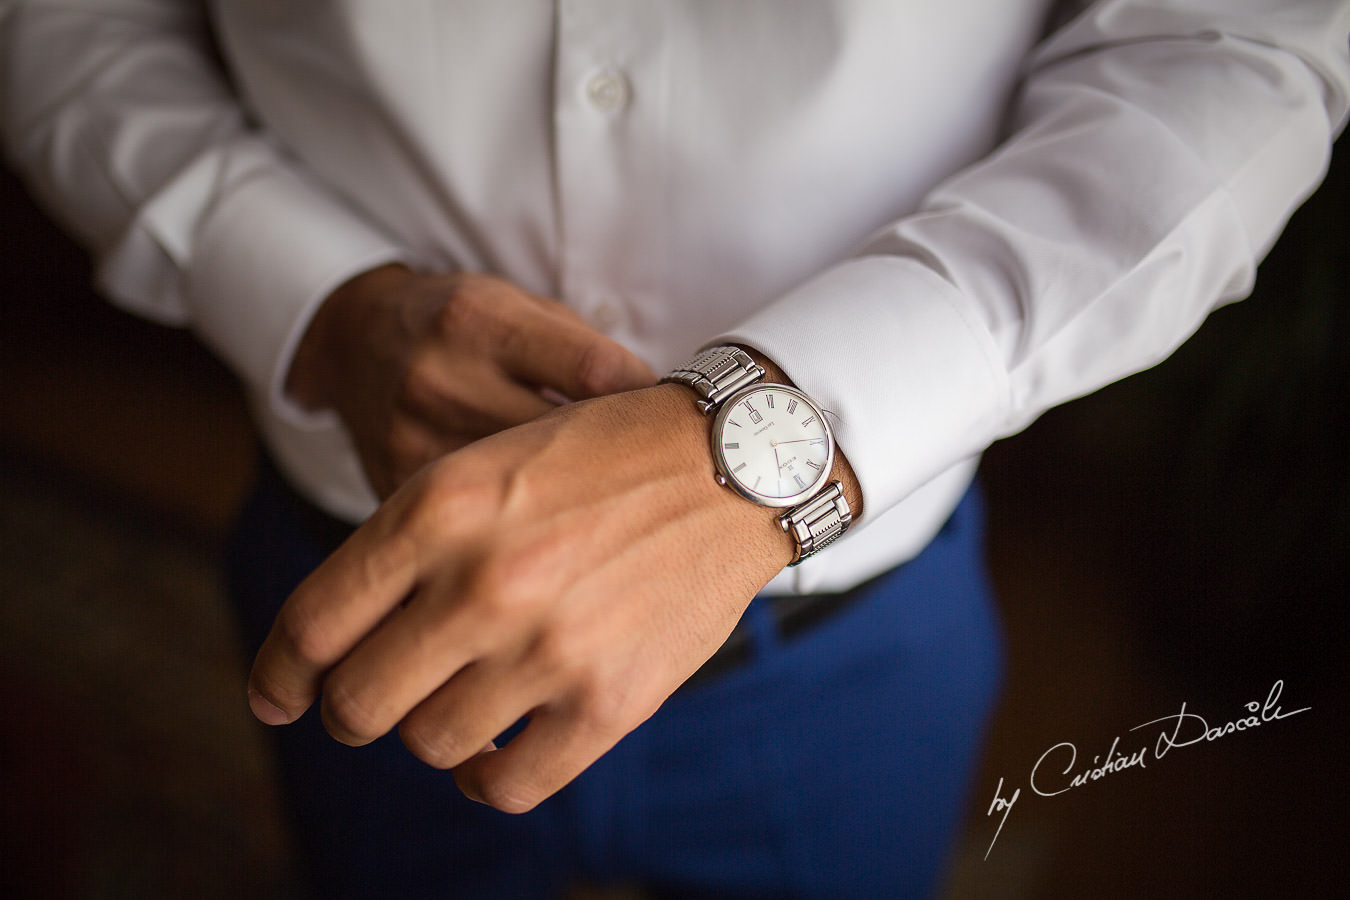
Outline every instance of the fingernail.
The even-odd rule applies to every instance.
[[[546,401],[559,406],[566,405],[572,402],[570,398],[550,386],[545,385],[539,388],[539,393]]]
[[[278,725],[287,724],[290,720],[289,715],[273,704],[257,691],[250,688],[248,692],[249,703],[252,713],[262,722],[269,725]]]

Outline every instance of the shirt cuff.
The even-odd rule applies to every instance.
[[[203,340],[231,366],[266,409],[289,424],[306,429],[331,426],[333,413],[309,413],[287,397],[283,388],[293,355],[315,311],[333,290],[357,274],[392,261],[406,261],[407,253],[340,203],[286,168],[271,167],[242,182],[223,197],[201,225],[187,273],[186,297],[193,326]]]
[[[735,329],[718,337],[715,343],[743,343],[765,354],[831,415],[838,443],[858,477],[864,498],[863,517],[869,521],[954,464],[976,455],[998,436],[1009,409],[1010,383],[996,346],[975,307],[953,285],[910,257],[861,257],[834,267],[770,304]]]

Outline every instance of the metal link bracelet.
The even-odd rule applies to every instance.
[[[852,519],[851,511],[843,495],[841,482],[834,480],[812,499],[779,517],[779,522],[784,531],[794,535],[798,549],[796,557],[789,565],[795,565],[822,550],[841,536],[850,526]]]
[[[704,350],[665,376],[660,381],[681,383],[693,389],[702,398],[696,402],[701,412],[707,414],[721,404],[725,399],[748,385],[758,382],[767,373],[743,349],[727,346],[720,346]]]

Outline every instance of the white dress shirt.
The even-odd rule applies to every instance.
[[[297,486],[330,512],[357,521],[374,507],[348,440],[334,415],[307,415],[282,394],[291,355],[318,303],[349,276],[393,259],[431,270],[486,270],[564,302],[661,371],[711,341],[739,341],[762,350],[829,411],[865,496],[865,518],[846,540],[774,582],[775,591],[840,590],[918,552],[948,515],[989,442],[1021,429],[1047,408],[1157,362],[1189,335],[1213,307],[1250,291],[1256,263],[1321,176],[1350,95],[1350,3],[1337,0],[1107,0],[1071,19],[1042,0],[858,0],[703,2],[699,0],[232,0],[203,5],[167,0],[0,0],[4,144],[35,192],[97,254],[99,286],[119,304],[162,321],[189,325],[243,377],[269,448]],[[1063,25],[1043,40],[1051,14]]]

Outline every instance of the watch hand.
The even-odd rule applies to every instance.
[[[773,449],[775,457],[775,461],[777,465],[777,467],[781,472],[782,465],[779,459],[777,446],[774,446]]]

